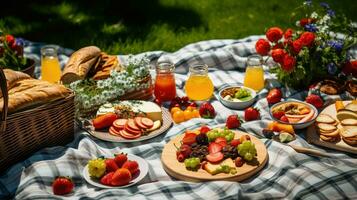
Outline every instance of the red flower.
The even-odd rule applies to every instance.
[[[292,42],[291,46],[291,50],[296,54],[297,54],[301,51],[302,47],[302,44],[300,40],[296,40]]]
[[[270,50],[271,47],[268,41],[264,39],[259,39],[256,43],[255,48],[257,53],[263,56],[268,54]]]
[[[357,60],[352,61],[348,62],[347,62],[344,66],[342,70],[346,75],[350,75],[350,74],[355,77],[357,77]]]
[[[282,49],[276,49],[272,50],[272,57],[275,62],[279,63],[283,63],[283,60],[286,53],[286,51]]]
[[[15,38],[11,35],[6,35],[6,40],[10,47],[15,43]]]
[[[315,39],[315,34],[311,32],[305,32],[300,36],[300,40],[303,46],[307,46],[310,47],[313,43]]]
[[[296,64],[296,59],[292,56],[288,54],[285,54],[284,58],[283,59],[282,69],[287,72],[289,72],[293,71],[294,68]]]
[[[276,44],[272,47],[273,51],[275,49],[283,49],[284,47],[283,43],[280,42]]]
[[[293,30],[289,28],[285,31],[284,36],[284,38],[287,39],[291,39],[292,38]]]
[[[315,21],[314,19],[310,18],[302,18],[300,21],[300,26],[304,27],[306,25],[311,23]]]
[[[269,41],[274,42],[276,42],[281,39],[283,35],[283,31],[279,28],[277,27],[273,27],[269,29],[268,30],[266,33],[266,37],[267,37]]]

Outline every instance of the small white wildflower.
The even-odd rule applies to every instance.
[[[318,14],[316,12],[312,12],[314,13],[311,13],[311,18],[316,18],[314,19],[318,18]]]

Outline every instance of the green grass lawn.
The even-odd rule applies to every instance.
[[[290,12],[304,1],[292,0],[271,0],[267,1],[249,0],[125,0],[111,1],[107,0],[93,1],[83,0],[58,2],[53,0],[42,1],[38,0],[27,1],[12,0],[2,4],[0,11],[0,27],[18,36],[34,41],[58,44],[62,46],[74,49],[89,45],[95,45],[112,54],[121,54],[136,53],[153,50],[174,51],[190,43],[203,40],[224,38],[229,39],[241,38],[255,34],[263,34],[266,28],[273,26],[290,27],[293,23],[290,19]],[[354,0],[341,0],[337,1],[329,0],[327,2],[336,10],[345,14],[352,20],[357,21],[357,5]]]

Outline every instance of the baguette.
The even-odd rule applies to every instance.
[[[9,96],[8,109],[9,114],[22,110],[43,104],[66,97],[72,92],[62,85],[56,84],[52,84],[48,82],[34,79],[26,79],[16,82],[13,88],[8,91]],[[3,110],[3,97],[0,100],[0,111]]]
[[[101,54],[101,50],[97,47],[93,46],[90,46],[80,49],[72,54],[63,71],[63,76],[62,74],[61,79],[62,83],[67,84],[71,83],[78,80],[82,80],[86,77],[89,72],[98,62],[98,60]]]

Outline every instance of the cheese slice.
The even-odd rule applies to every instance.
[[[152,102],[147,101],[135,100],[128,100],[126,101],[121,101],[117,103],[109,104],[105,104],[100,107],[97,112],[97,116],[107,114],[105,113],[115,112],[115,107],[119,105],[124,105],[128,106],[133,110],[131,111],[137,115],[138,115],[147,117],[154,121],[158,121],[156,120],[162,121],[162,111],[160,107],[156,104]]]

